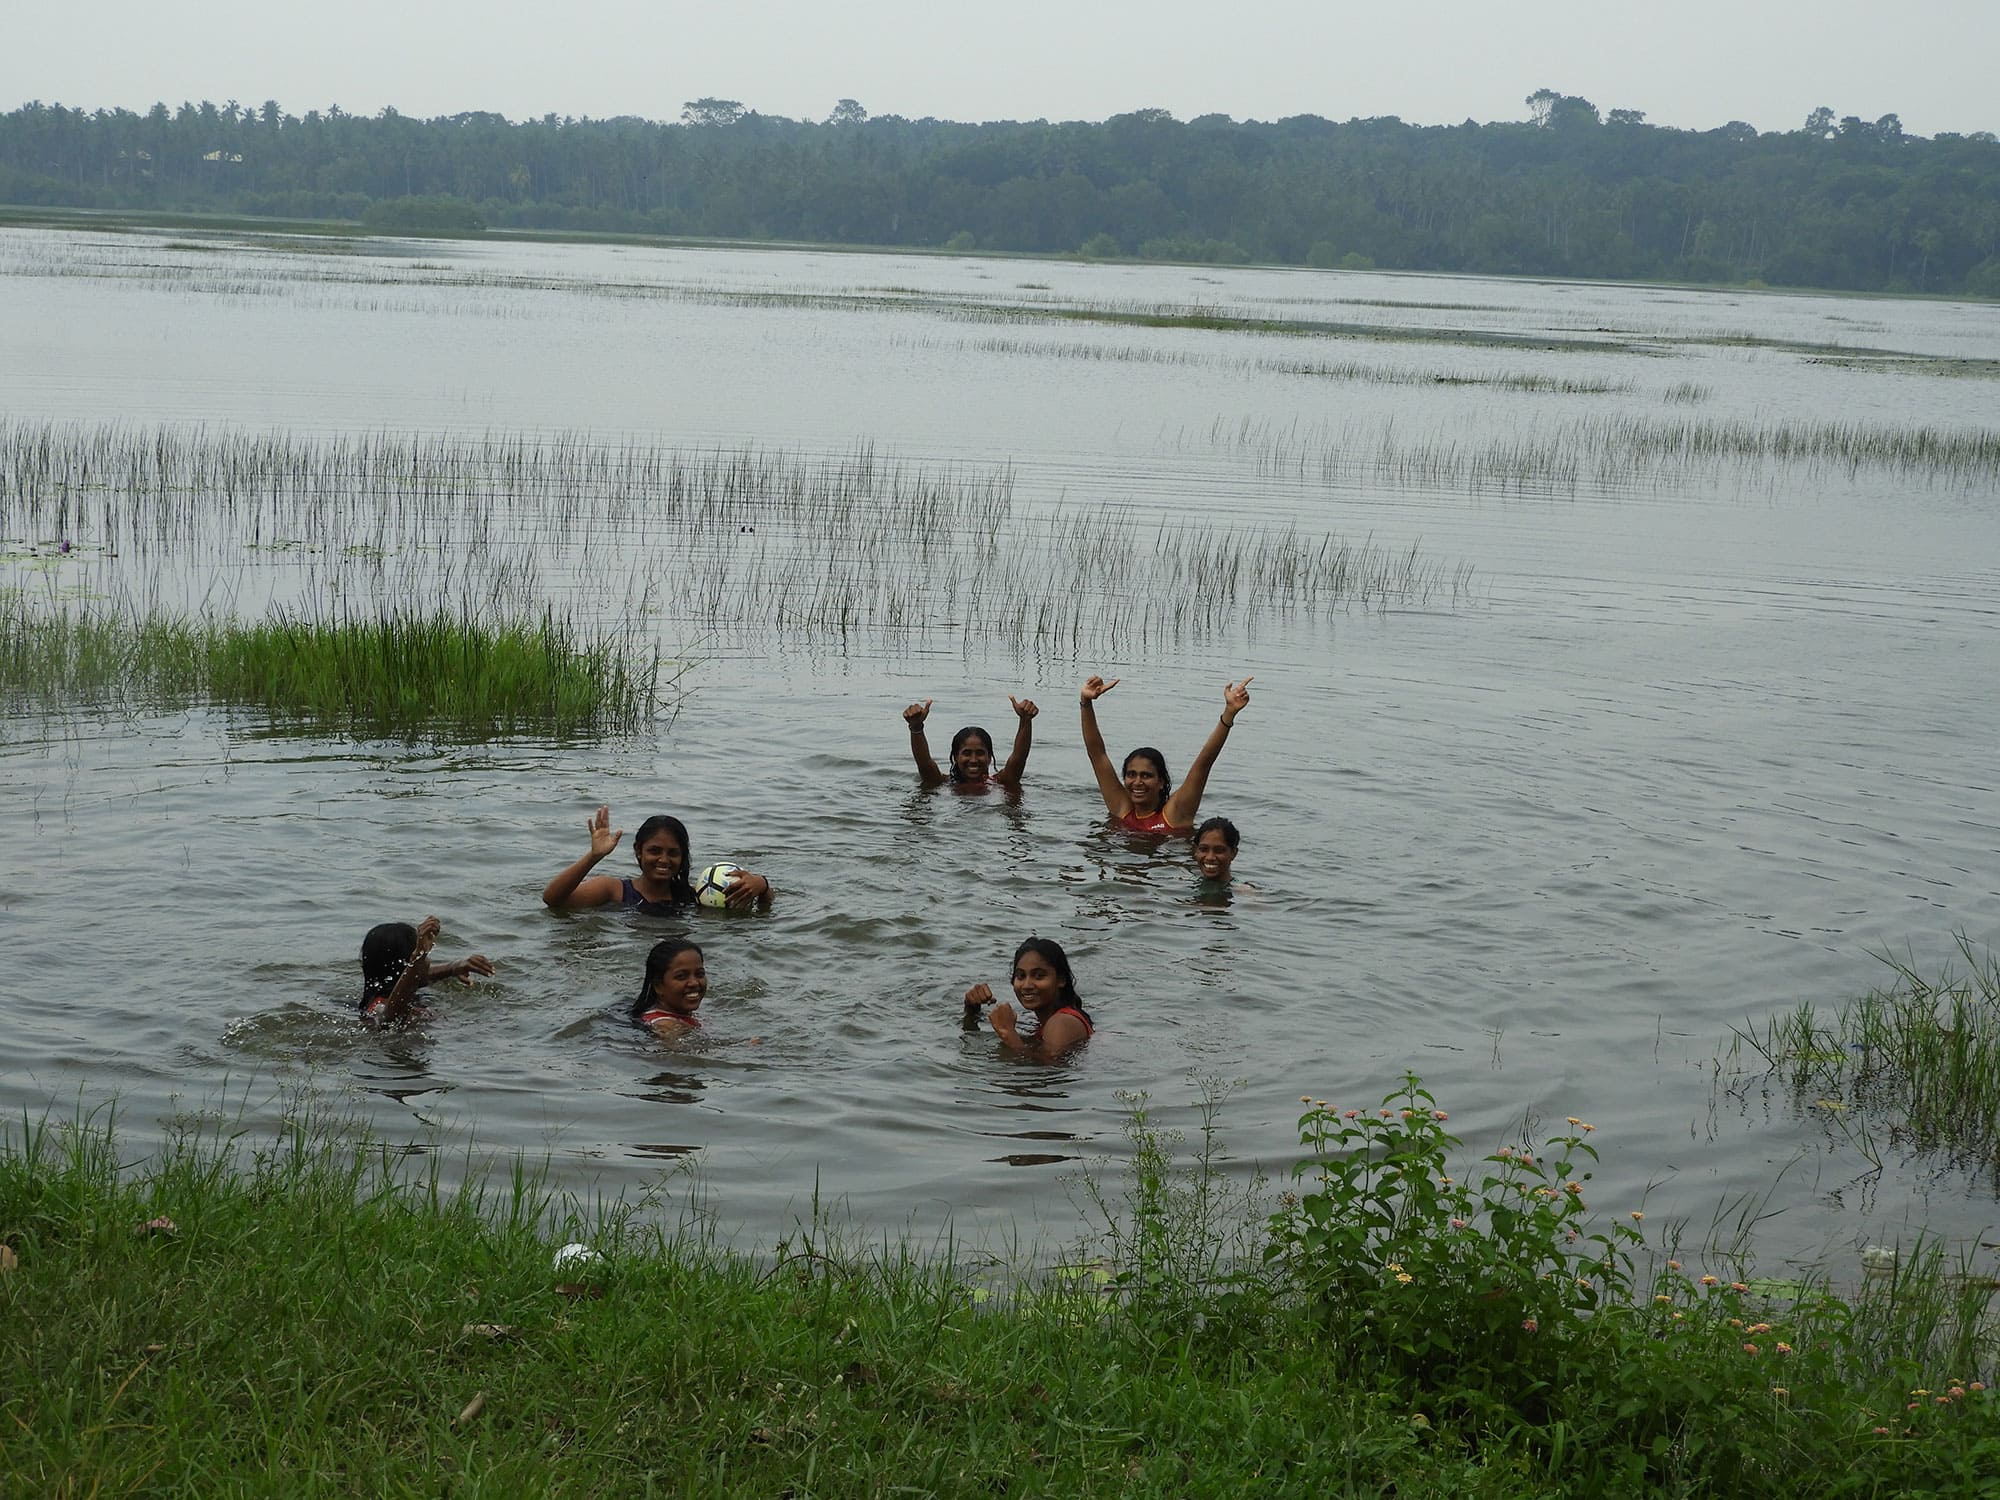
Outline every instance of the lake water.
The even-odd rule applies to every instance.
[[[1807,1001],[1830,1007],[1889,978],[1877,951],[1940,968],[1957,934],[1999,940],[2000,476],[1760,459],[1527,466],[1475,483],[1448,463],[1617,422],[1992,429],[2000,307],[1553,283],[736,250],[404,243],[341,256],[147,236],[0,232],[0,416],[11,422],[280,433],[306,446],[360,433],[580,435],[607,448],[759,449],[1005,477],[1013,551],[978,607],[850,633],[717,619],[699,596],[745,534],[689,539],[646,518],[500,507],[494,551],[533,555],[532,591],[614,616],[652,584],[643,627],[688,664],[677,714],[655,734],[580,744],[403,745],[269,734],[251,717],[206,708],[0,719],[0,1008],[8,1031],[0,1110],[63,1113],[113,1097],[136,1142],[161,1118],[220,1111],[262,1122],[304,1088],[400,1143],[548,1157],[566,1187],[701,1203],[728,1235],[766,1246],[819,1198],[873,1231],[951,1229],[966,1244],[1062,1243],[1079,1225],[1076,1170],[1119,1163],[1128,1092],[1185,1127],[1202,1076],[1236,1082],[1221,1122],[1235,1172],[1287,1169],[1300,1094],[1370,1106],[1414,1069],[1480,1148],[1570,1114],[1598,1125],[1597,1207],[1709,1228],[1755,1199],[1760,1258],[1851,1262],[1854,1244],[1991,1223],[1995,1177],[1899,1150],[1891,1120],[1796,1099],[1728,1053],[1733,1028]],[[697,917],[712,982],[700,1039],[667,1046],[622,1021],[648,945],[674,924],[539,906],[599,802],[628,830],[654,810],[689,821],[697,863],[730,856],[769,874],[779,894],[768,914]],[[1242,537],[1324,532],[1425,558],[1457,583],[1346,608],[1258,611],[1212,595],[1201,628],[1168,629],[1159,579],[1081,599],[1055,539],[1089,516],[1143,561],[1167,525]],[[225,520],[141,552],[82,527],[69,562],[29,556],[20,495],[0,495],[1,588],[177,600],[299,598],[339,575],[340,534],[257,539]],[[1255,673],[1253,695],[1202,804],[1244,830],[1234,897],[1204,898],[1185,854],[1107,832],[1077,731],[1076,686],[1096,671],[1124,679],[1100,708],[1112,751],[1157,743],[1178,774],[1215,719],[1224,681]],[[1099,1035],[1062,1066],[1024,1065],[958,1029],[958,995],[980,979],[1002,987],[1013,944],[1032,930],[1067,945]],[[445,986],[421,1028],[385,1037],[355,1024],[356,947],[368,925],[439,913],[445,957],[484,951],[501,973],[472,991]],[[933,744],[970,721],[1010,738],[1009,692],[1043,705],[1019,803],[918,791],[899,710],[934,697]],[[1010,593],[1032,598],[1043,580],[1082,612],[1067,633],[1002,629]],[[1158,308],[1339,326],[1308,333],[1105,321]],[[481,604],[486,574],[450,574],[456,528],[410,578]],[[966,569],[957,552],[909,568]]]

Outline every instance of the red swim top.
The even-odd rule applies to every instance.
[[[1117,819],[1117,826],[1127,831],[1150,834],[1165,834],[1184,833],[1189,830],[1176,828],[1170,824],[1162,810],[1147,814],[1130,812]]]
[[[686,1015],[664,1007],[656,1007],[639,1014],[635,1019],[640,1025],[651,1027],[659,1020],[672,1020],[689,1029],[699,1029],[700,1025],[698,1019],[691,1015]]]
[[[1038,1015],[1038,1031],[1057,1016],[1067,1013],[1076,1016],[1085,1026],[1085,1041],[1094,1035],[1094,1025],[1090,1017],[1080,1006],[1066,1005],[1055,1009],[1045,1020]]]

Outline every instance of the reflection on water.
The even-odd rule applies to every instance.
[[[707,1081],[698,1075],[687,1073],[661,1072],[640,1080],[639,1089],[625,1091],[625,1097],[674,1104],[697,1104],[703,1102]]]
[[[1286,434],[1401,433],[1399,452],[1480,450],[1568,417],[1658,419],[1671,386],[1698,385],[1702,420],[1905,422],[1984,430],[1993,384],[1815,364],[1773,345],[1698,345],[1692,336],[1824,340],[1834,315],[1881,324],[1870,345],[1976,359],[2000,352],[2000,315],[1938,304],[1274,272],[1048,266],[1050,297],[1233,309],[1332,306],[1339,321],[1536,334],[1607,327],[1663,340],[1647,359],[1606,350],[1380,342],[1318,354],[1394,372],[1396,381],[1278,373],[1255,335],[1020,323],[992,350],[985,329],[911,309],[812,311],[705,294],[891,285],[976,296],[980,261],[633,250],[614,262],[638,294],[613,302],[590,287],[614,258],[589,247],[478,245],[318,280],[278,256],[254,258],[254,295],[231,255],[186,258],[207,288],[91,271],[178,253],[144,237],[0,234],[0,279],[22,338],[0,369],[0,409],[20,419],[171,421],[321,433],[586,431],[602,445],[768,445],[1009,467],[1018,501],[1054,531],[1077,506],[1126,505],[1130,531],[1104,553],[1104,617],[1120,620],[1119,559],[1158,545],[1173,518],[1339,533],[1474,566],[1485,593],[1467,606],[1242,620],[1199,646],[1123,640],[1108,661],[1057,635],[1002,643],[945,616],[837,646],[693,628],[701,580],[664,556],[660,626],[692,662],[679,715],[654,734],[610,742],[413,746],[271,735],[254,717],[204,709],[102,717],[0,714],[0,887],[6,1112],[121,1095],[125,1121],[158,1118],[254,1069],[339,1095],[395,1146],[522,1151],[590,1191],[656,1190],[662,1162],[695,1158],[718,1225],[765,1240],[822,1193],[871,1227],[954,1226],[1001,1243],[1027,1224],[1063,1239],[1078,1219],[1034,1165],[1118,1158],[1131,1094],[1167,1129],[1195,1127],[1193,1075],[1241,1081],[1221,1119],[1232,1174],[1286,1169],[1301,1092],[1370,1107],[1414,1066],[1474,1145],[1571,1113],[1598,1123],[1600,1202],[1707,1225],[1718,1204],[1771,1194],[1761,1240],[1775,1255],[1989,1219],[1991,1180],[1887,1147],[1879,1176],[1826,1120],[1758,1087],[1715,1098],[1719,1058],[1743,1018],[1854,995],[1879,980],[1873,949],[1942,962],[1954,932],[2000,941],[2000,831],[1990,811],[2000,699],[1964,688],[2000,677],[2000,513],[1993,487],[1786,468],[1661,476],[1546,495],[1275,469]],[[1244,828],[1238,881],[1200,885],[1185,846],[1109,830],[1067,696],[1095,671],[1127,677],[1118,744],[1197,745],[1213,721],[1216,684],[1254,671],[1258,708],[1233,734],[1202,804]],[[541,908],[541,886],[577,854],[577,825],[603,803],[692,814],[700,849],[770,873],[772,911],[674,921]],[[959,998],[1036,932],[1064,943],[1099,1032],[1057,1066],[1033,1064],[958,1029]],[[1009,692],[1045,702],[1020,797],[915,790],[901,705],[1004,702]],[[500,973],[474,990],[443,988],[416,1030],[379,1035],[353,1017],[354,951],[369,925],[440,914],[446,953],[486,952]],[[623,1019],[651,941],[683,924],[703,945],[714,983],[699,1039],[663,1045]],[[627,533],[574,534],[558,498],[532,537],[535,586],[561,602],[598,598],[593,561],[631,547]],[[171,577],[84,546],[74,562],[0,561],[0,588],[66,586],[109,596]],[[261,600],[274,578],[331,578],[305,553],[237,548],[218,563],[217,587]],[[1493,383],[1515,373],[1605,384],[1603,393],[1561,397]],[[218,974],[218,943],[254,931],[276,957]],[[1223,577],[1201,576],[1202,606],[1232,620]]]

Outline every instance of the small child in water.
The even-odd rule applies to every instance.
[[[696,1013],[706,993],[707,979],[702,949],[686,937],[672,937],[655,944],[648,954],[643,985],[628,1012],[634,1022],[668,1038],[700,1027]]]
[[[415,1003],[417,990],[441,979],[459,978],[470,985],[472,975],[493,975],[495,966],[483,955],[475,954],[455,963],[432,965],[428,955],[442,929],[439,918],[429,915],[415,926],[401,922],[382,923],[367,931],[359,952],[364,984],[359,1010],[364,1021],[388,1026],[408,1021],[420,1013]]]
[[[963,1019],[966,1030],[977,1030],[981,1008],[991,1005],[990,1020],[995,1034],[1007,1049],[1043,1060],[1052,1060],[1094,1034],[1093,1021],[1080,1005],[1069,960],[1061,946],[1051,940],[1029,937],[1015,951],[1010,979],[1016,1001],[1035,1018],[1035,1027],[1025,1035],[1020,1031],[1015,1006],[1003,1001],[996,1004],[991,988],[980,982],[965,993]]]

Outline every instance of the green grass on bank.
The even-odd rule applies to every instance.
[[[1821,1289],[1703,1283],[1689,1266],[1572,1317],[1579,1294],[1537,1271],[1576,1252],[1602,1265],[1615,1249],[1569,1194],[1547,1212],[1591,1231],[1502,1267],[1492,1253],[1526,1243],[1486,1207],[1461,1229],[1423,1216],[1433,1198],[1397,1188],[1442,1136],[1434,1122],[1404,1120],[1414,1081],[1357,1152],[1311,1155],[1304,1189],[1253,1234],[1280,1251],[1259,1268],[1213,1252],[1243,1235],[1208,1173],[1170,1168],[1161,1136],[1135,1120],[1136,1163],[1097,1270],[1044,1276],[990,1297],[946,1252],[854,1251],[810,1226],[758,1259],[652,1229],[621,1207],[578,1211],[517,1170],[450,1191],[406,1155],[296,1122],[271,1141],[172,1140],[139,1169],[107,1130],[14,1125],[0,1145],[0,1493],[254,1495],[1383,1495],[1989,1495],[2000,1468],[2000,1432],[1977,1369],[1937,1363],[1977,1357],[1944,1315],[1959,1298],[1934,1259],[1907,1258],[1898,1274],[1847,1302]],[[552,1246],[576,1236],[607,1253],[597,1271],[555,1270]],[[1338,1110],[1312,1109],[1308,1144],[1356,1127]],[[1370,1179],[1330,1218],[1318,1209],[1358,1170]],[[1466,1173],[1524,1185],[1526,1168],[1492,1165]],[[1523,1296],[1543,1311],[1532,1336],[1516,1317]]]
[[[249,623],[210,615],[134,614],[110,608],[41,609],[18,596],[0,605],[0,702],[45,710],[115,706],[158,707],[203,701],[258,710],[277,726],[391,737],[440,732],[474,737],[528,731],[558,735],[636,730],[658,712],[662,667],[657,651],[643,653],[618,636],[592,636],[558,613],[490,621],[451,611],[392,611],[376,617],[324,618],[287,614]]]

